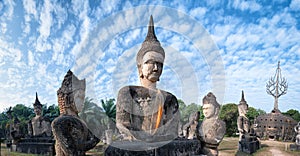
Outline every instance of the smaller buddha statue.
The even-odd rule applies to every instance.
[[[239,115],[237,119],[237,123],[239,134],[239,141],[241,141],[243,137],[249,133],[250,127],[250,122],[246,115],[246,114],[248,110],[248,105],[244,98],[244,93],[242,90],[242,95],[240,103],[239,101],[238,109]]]
[[[203,99],[203,106],[202,104],[203,113],[205,117],[200,127],[199,132],[199,138],[201,142],[202,147],[202,153],[206,155],[213,156],[218,155],[218,146],[219,144],[222,140],[224,136],[226,131],[226,127],[225,122],[219,119],[220,104],[216,101],[216,97],[213,93],[209,92]]]
[[[198,132],[198,126],[200,115],[200,111],[199,111],[192,113],[189,118],[189,122],[184,125],[183,128],[184,137],[186,137],[188,139],[193,139],[198,136],[196,136]]]
[[[295,142],[297,146],[298,144],[300,147],[300,122],[298,122],[298,123],[294,128],[295,132],[297,133]]]
[[[31,137],[50,137],[52,134],[51,126],[49,118],[43,117],[42,114],[42,105],[39,100],[38,98],[38,94],[36,92],[36,97],[34,105],[33,103],[34,109],[35,117],[32,118],[28,123],[28,135]]]
[[[69,70],[66,75],[62,83],[62,85],[57,92],[59,109],[60,109],[60,116],[55,119],[52,123],[52,128],[54,137],[56,141],[55,146],[56,156],[68,156],[70,155],[79,156],[85,155],[85,152],[91,149],[96,146],[96,144],[100,141],[88,128],[85,122],[79,118],[78,113],[83,109],[85,94],[85,80],[80,80]]]

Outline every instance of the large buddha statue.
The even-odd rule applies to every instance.
[[[35,103],[33,104],[34,108],[35,117],[34,117],[29,121],[28,126],[28,135],[32,137],[39,137],[43,136],[46,137],[50,137],[51,135],[51,127],[50,120],[47,118],[42,116],[42,105],[39,100],[38,97],[37,92],[36,95]]]
[[[124,140],[137,140],[149,142],[154,142],[172,140],[178,136],[179,112],[177,98],[171,93],[161,90],[156,87],[156,84],[162,73],[163,66],[165,55],[164,51],[156,37],[154,30],[153,20],[151,15],[148,29],[148,33],[146,38],[137,54],[136,58],[140,81],[142,86],[126,86],[120,89],[118,95],[116,107],[116,125],[120,132],[124,136]]]
[[[94,135],[92,133],[87,127],[85,122],[79,118],[78,113],[82,110],[84,102],[85,94],[85,80],[80,80],[69,70],[66,75],[62,83],[62,85],[57,92],[59,109],[60,109],[60,116],[55,119],[52,123],[52,128],[54,137],[56,141],[55,146],[56,156],[65,156],[74,155],[78,156],[85,155],[85,152],[93,148],[100,140]]]
[[[247,135],[249,133],[250,129],[250,122],[246,115],[246,114],[248,110],[248,105],[244,98],[244,93],[242,90],[242,97],[240,102],[239,103],[238,107],[239,117],[237,119],[237,123],[239,134],[239,141],[241,141],[243,136]]]
[[[214,94],[210,92],[203,98],[203,103],[202,107],[203,109],[203,113],[205,117],[200,127],[199,131],[199,135],[202,146],[202,152],[203,154],[211,156],[218,155],[218,146],[219,144],[222,140],[225,134],[226,130],[226,126],[224,121],[220,120],[218,116],[219,116],[220,106],[216,100],[216,98]]]

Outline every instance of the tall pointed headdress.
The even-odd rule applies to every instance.
[[[161,47],[160,43],[157,38],[155,34],[154,28],[154,24],[152,15],[151,14],[148,28],[148,32],[146,37],[143,43],[142,44],[141,49],[138,51],[136,59],[138,68],[140,68],[142,64],[142,60],[144,55],[148,52],[150,51],[154,51],[158,53],[162,54],[163,57],[165,57],[165,53],[163,48]]]
[[[246,101],[245,102],[244,93],[242,89],[242,94],[241,101],[240,101],[238,106],[240,106],[245,105],[248,109],[248,105]]]
[[[38,95],[36,91],[36,96],[35,103],[32,105],[35,107],[42,107],[42,105],[39,100],[38,97]]]

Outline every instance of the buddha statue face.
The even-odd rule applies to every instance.
[[[34,113],[38,116],[40,116],[42,114],[42,110],[41,106],[34,106]]]
[[[203,109],[203,113],[206,119],[207,117],[208,119],[214,116],[215,114],[215,110],[216,112],[215,107],[213,104],[209,103],[204,103],[202,109]]]
[[[238,107],[239,115],[241,116],[245,116],[248,110],[248,106],[245,104],[240,104]]]
[[[141,69],[141,73],[143,78],[147,79],[152,82],[156,82],[158,81],[161,74],[162,74],[163,62],[164,58],[163,55],[154,51],[148,51],[143,57]]]

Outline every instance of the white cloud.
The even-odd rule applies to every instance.
[[[40,34],[43,39],[43,40],[47,40],[48,36],[49,37],[51,29],[52,23],[52,17],[51,13],[53,8],[52,9],[52,5],[50,1],[49,0],[45,0],[44,6],[43,7],[41,11],[40,20],[40,26],[39,30]]]
[[[34,57],[32,52],[29,50],[28,53],[28,62],[29,66],[31,66],[35,65]]]
[[[234,4],[232,4],[235,9],[239,9],[243,11],[248,10],[251,12],[259,11],[261,9],[261,5],[257,3],[255,2],[257,1],[245,1],[237,0],[232,3]]]
[[[300,9],[300,0],[292,0],[289,7],[292,9],[290,10],[299,11]]]

